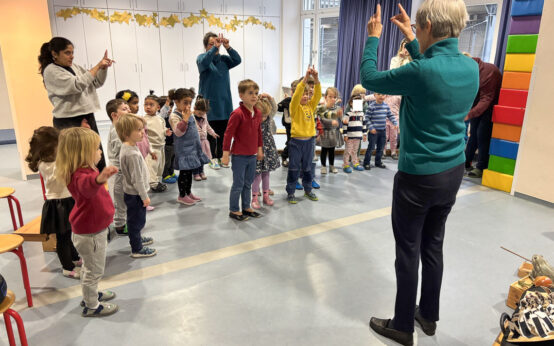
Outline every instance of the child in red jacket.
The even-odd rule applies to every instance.
[[[83,297],[81,304],[84,308],[82,312],[82,317],[96,317],[109,315],[118,311],[118,305],[104,302],[115,297],[115,293],[110,291],[98,292],[98,283],[104,272],[107,242],[107,228],[112,223],[114,214],[114,206],[109,194],[104,185],[112,175],[116,174],[118,170],[115,166],[108,166],[99,173],[96,165],[101,158],[100,137],[92,130],[80,127],[63,130],[59,137],[58,151],[56,159],[56,174],[58,179],[66,183],[68,189],[75,201],[75,205],[69,216],[69,220],[72,227],[72,240],[83,261],[81,272],[81,281]]]

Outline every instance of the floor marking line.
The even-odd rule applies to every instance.
[[[311,236],[348,226],[381,218],[391,214],[391,206],[324,222],[257,239],[202,253],[118,274],[103,278],[99,284],[99,289],[104,290],[182,270],[257,250],[284,243],[289,241]],[[40,307],[53,304],[81,296],[81,285],[76,285],[44,292],[33,295],[34,307]],[[458,191],[457,198],[489,189],[481,186],[475,186]],[[16,305],[17,309],[24,309],[27,305],[21,299]]]

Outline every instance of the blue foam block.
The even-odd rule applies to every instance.
[[[517,158],[517,154],[519,145],[518,143],[500,139],[492,138],[490,144],[490,154],[493,155],[506,158],[515,160]]]
[[[534,16],[541,15],[543,7],[544,0],[515,0],[512,2],[511,17],[526,16]]]

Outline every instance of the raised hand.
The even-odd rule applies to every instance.
[[[219,34],[219,38],[225,49],[228,49],[230,47],[229,42],[229,40],[222,35],[224,34]]]
[[[401,4],[398,4],[399,14],[395,15],[390,19],[392,23],[396,25],[404,35],[410,42],[415,38],[415,36],[412,30],[410,17],[409,17],[404,9]]]
[[[368,36],[371,37],[375,37],[379,38],[382,32],[381,13],[381,8],[380,4],[377,4],[376,12],[370,17],[370,19],[367,24],[367,28]]]
[[[214,39],[214,46],[219,49],[222,43],[221,38],[224,37],[220,33],[218,37]]]
[[[111,67],[114,61],[108,58],[108,51],[106,50],[104,55],[100,62],[99,63],[99,68],[104,69]]]
[[[319,83],[318,72],[315,68],[314,65],[312,65],[311,74],[313,77],[315,81],[315,84],[318,84]]]
[[[114,166],[106,166],[102,171],[96,178],[96,183],[101,184],[105,184],[111,176],[112,176],[118,172],[118,168]]]

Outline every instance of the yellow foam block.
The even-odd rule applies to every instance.
[[[532,72],[533,66],[534,66],[535,54],[507,54],[506,53],[504,71],[527,72]]]
[[[495,189],[507,192],[511,192],[512,182],[513,184],[513,176],[493,171],[487,169],[483,171],[482,185]]]

